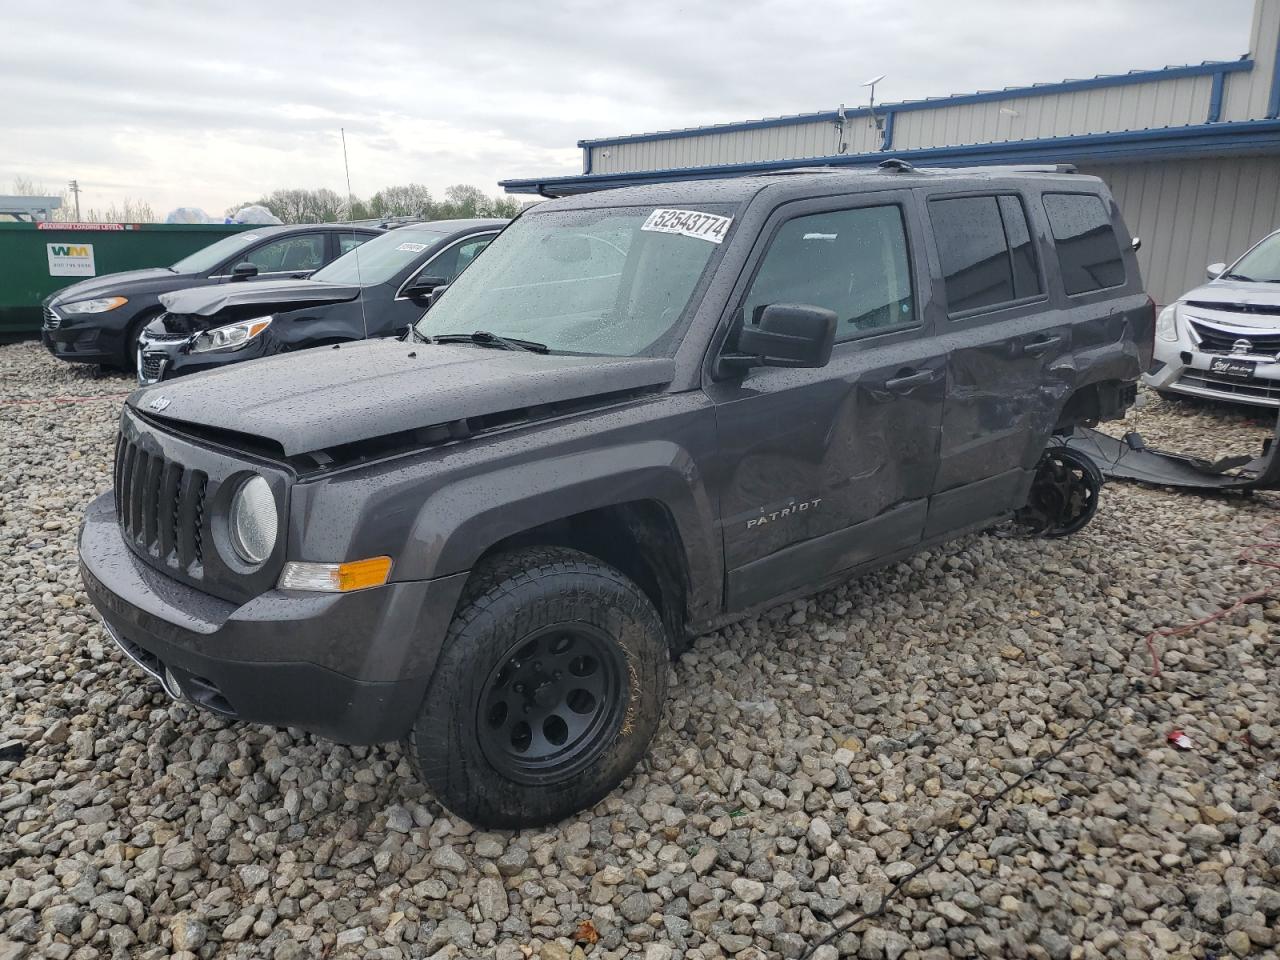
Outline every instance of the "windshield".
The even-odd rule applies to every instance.
[[[202,273],[212,269],[236,253],[246,249],[267,236],[260,230],[250,230],[245,232],[226,237],[186,257],[171,265],[170,270],[180,274],[191,274]]]
[[[546,344],[551,351],[619,356],[658,356],[673,353],[695,289],[728,233],[733,208],[723,204],[700,204],[693,208],[624,207],[530,213],[515,221],[448,289],[416,325],[423,337],[482,330],[503,337],[524,339]]]
[[[426,251],[448,234],[413,228],[399,228],[371,239],[339,257],[326,266],[312,274],[310,279],[324,282],[370,286],[385,282],[415,261]]]
[[[1225,275],[1228,279],[1233,278],[1275,283],[1280,283],[1280,232],[1265,238],[1239,260]]]

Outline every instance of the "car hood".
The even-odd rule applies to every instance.
[[[212,316],[228,308],[255,306],[270,308],[278,305],[291,307],[306,303],[323,303],[353,300],[360,294],[361,287],[354,285],[342,285],[304,279],[274,281],[248,281],[182,289],[161,295],[160,299],[167,311],[174,314]]]
[[[63,288],[54,295],[49,302],[53,304],[73,302],[107,295],[128,294],[129,290],[121,290],[125,285],[140,281],[167,280],[178,276],[166,268],[149,268],[109,274],[84,280]]]
[[[629,392],[670,383],[675,365],[668,359],[572,356],[501,350],[470,345],[411,344],[395,340],[379,339],[294,352],[135,390],[126,402],[140,413],[159,420],[241,433],[274,441],[291,456],[431,426]]]
[[[1192,316],[1210,320],[1218,324],[1251,329],[1280,327],[1280,283],[1271,283],[1228,280],[1215,280],[1192,290],[1182,298],[1184,310]]]

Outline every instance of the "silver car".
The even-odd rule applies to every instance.
[[[1230,267],[1218,262],[1208,267],[1209,281],[1163,309],[1157,320],[1154,361],[1143,382],[1162,393],[1180,394],[1280,408],[1280,230],[1261,239]]]

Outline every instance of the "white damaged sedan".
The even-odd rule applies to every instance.
[[[1162,310],[1157,321],[1154,360],[1143,382],[1162,393],[1196,396],[1280,408],[1280,230],[1261,239],[1230,267],[1220,263],[1208,266],[1209,283],[1196,288]]]

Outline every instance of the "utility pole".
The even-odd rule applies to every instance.
[[[74,197],[75,203],[76,221],[80,222],[80,188],[76,179],[69,180],[69,188]]]

